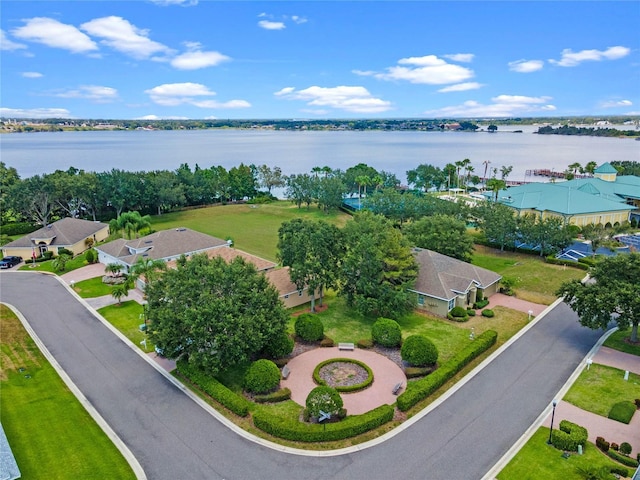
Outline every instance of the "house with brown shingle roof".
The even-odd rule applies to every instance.
[[[63,218],[3,246],[3,256],[19,256],[26,260],[36,256],[41,256],[47,251],[52,251],[55,257],[62,248],[70,250],[75,255],[82,253],[96,243],[105,240],[109,234],[109,224],[74,218]]]
[[[265,276],[278,291],[280,300],[283,302],[286,308],[290,308],[311,302],[312,296],[307,287],[300,289],[291,281],[289,267],[284,267],[279,269],[269,270],[265,272]],[[316,301],[319,297],[319,292],[317,292],[315,297]]]
[[[168,262],[177,259],[183,255],[188,256],[198,253],[208,252],[215,249],[229,248],[229,242],[186,228],[176,228],[156,232],[140,238],[131,240],[119,239],[97,247],[99,262],[106,265],[114,263],[123,265],[127,271],[133,265],[140,259],[161,260]]]
[[[414,254],[419,270],[415,285],[410,291],[416,295],[416,308],[428,311],[444,318],[456,306],[467,308],[482,297],[489,297],[497,292],[499,282],[502,277],[494,272],[448,256],[430,250],[415,248]]]

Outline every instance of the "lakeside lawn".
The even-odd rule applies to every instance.
[[[101,480],[106,478],[135,479],[135,475],[124,458],[106,435],[98,426],[60,378],[57,373],[44,357],[12,311],[0,304],[0,329],[2,333],[2,343],[0,353],[2,368],[0,375],[0,397],[2,424],[21,472],[23,479],[92,479]]]
[[[475,245],[472,262],[473,264],[493,271],[501,275],[515,280],[515,291],[518,298],[540,304],[549,305],[558,298],[555,293],[563,282],[576,279],[581,279],[585,277],[586,271],[574,268],[546,263],[542,257],[520,253],[506,252],[480,245]]]
[[[587,442],[582,455],[573,454],[568,458],[561,457],[563,452],[546,443],[549,436],[549,429],[545,427],[540,427],[519,452],[497,476],[497,480],[545,480],[552,479],[575,480],[583,480],[587,478],[582,471],[590,468],[615,467],[623,467],[632,473],[631,467],[626,467],[610,459],[600,452],[594,444]]]
[[[615,368],[593,363],[589,369],[585,368],[565,396],[564,400],[582,409],[602,416],[607,417],[612,406],[621,401],[629,401],[633,402],[636,398],[640,398],[640,375],[630,373],[628,381],[623,380],[624,371]]]
[[[340,211],[325,213],[314,206],[308,209],[304,206],[300,209],[288,201],[276,201],[268,204],[237,204],[194,209],[164,214],[159,216],[152,216],[152,226],[156,231],[173,228],[184,227],[223,239],[232,239],[236,248],[272,261],[276,261],[278,230],[283,222],[302,217],[308,219],[323,220],[341,227],[346,223],[350,216]]]

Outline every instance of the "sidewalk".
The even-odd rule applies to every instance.
[[[100,296],[102,297],[89,298],[85,298],[86,303],[96,310],[97,310],[106,306],[117,304],[119,302],[111,295]],[[131,289],[127,296],[121,298],[121,302],[129,301],[132,300],[137,302],[142,305],[144,301],[143,293],[137,289]]]
[[[490,303],[487,308],[492,308],[496,306],[501,306],[526,313],[531,311],[533,316],[537,316],[545,310],[549,305],[542,305],[519,299],[513,296],[509,296],[501,293],[496,293],[490,297]]]
[[[70,284],[73,280],[73,282],[77,282],[101,276],[105,275],[105,265],[100,263],[95,263],[72,271],[64,274],[59,277],[66,282],[64,283]]]
[[[603,346],[597,352],[592,359],[594,363],[613,367],[625,371],[629,371],[640,375],[640,357],[638,356],[622,352]]]

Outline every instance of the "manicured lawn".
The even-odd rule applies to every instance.
[[[582,455],[572,454],[567,460],[561,456],[563,452],[546,443],[549,435],[549,428],[541,427],[537,431],[506,467],[497,476],[498,480],[547,480],[551,479],[574,480],[582,480],[586,478],[579,470],[595,466],[599,468],[603,466],[614,467],[624,467],[611,460],[599,451],[595,445],[591,443],[587,444]],[[631,468],[625,467],[631,472]]]
[[[93,298],[112,294],[112,286],[102,282],[102,277],[96,277],[85,281],[76,282],[74,286],[74,291],[83,298]]]
[[[627,330],[619,330],[610,335],[604,343],[604,346],[627,353],[635,355],[640,356],[640,343],[636,344],[631,344],[626,340],[630,338],[631,330],[629,329]]]
[[[584,278],[586,271],[574,268],[548,264],[541,258],[536,256],[510,252],[501,252],[497,249],[493,249],[476,244],[472,263],[479,266],[516,280],[515,291],[518,298],[538,303],[549,305],[557,298],[554,293],[564,281]]]
[[[144,346],[139,343],[146,338],[146,334],[139,329],[139,326],[145,322],[140,316],[143,311],[142,306],[135,301],[126,301],[119,304],[111,305],[97,310],[100,314],[131,341],[141,349],[144,350]],[[152,351],[154,348],[154,344],[148,341],[146,351]]]
[[[594,364],[588,370],[584,369],[577,380],[563,399],[582,409],[607,417],[611,408],[614,404],[624,400],[633,402],[636,398],[640,398],[640,376],[630,372],[628,381],[623,380],[624,372],[612,367]]]
[[[314,206],[307,210],[305,206],[299,209],[289,201],[279,201],[268,204],[253,205],[245,204],[220,206],[182,211],[152,217],[152,225],[155,230],[161,230],[179,227],[185,227],[223,239],[231,238],[236,248],[272,261],[276,261],[276,249],[279,229],[282,222],[301,217],[325,221],[341,226],[351,217],[343,212],[334,212],[325,214]]]
[[[2,424],[21,472],[23,479],[103,479],[107,478],[136,479],[124,458],[77,400],[43,356],[17,319],[7,307],[0,305],[0,327],[2,338],[0,357],[2,368],[0,375],[0,399]]]
[[[35,271],[40,271],[51,272],[60,275],[88,265],[84,255],[84,254],[75,257],[65,264],[65,271],[59,272],[53,269],[53,260],[35,263],[28,261],[18,269],[20,270]]]

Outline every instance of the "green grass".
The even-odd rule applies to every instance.
[[[152,217],[152,227],[156,230],[161,230],[179,227],[185,227],[223,239],[231,238],[236,248],[269,260],[275,261],[278,231],[282,222],[301,217],[325,221],[341,226],[351,217],[341,212],[324,213],[315,207],[299,209],[290,202],[278,201],[269,204],[251,205],[247,204],[220,206],[189,210],[165,214]]]
[[[54,270],[53,264],[53,260],[35,263],[28,261],[18,269],[23,270],[32,271],[49,272],[61,275],[88,265],[88,264],[83,253],[68,261],[65,266],[65,270],[61,272]]]
[[[0,379],[0,397],[2,424],[24,480],[40,478],[67,480],[74,479],[102,479],[106,478],[135,479],[133,472],[124,458],[69,390],[35,345],[18,320],[8,308],[2,305],[0,309],[0,328],[2,335],[0,357],[2,368]]]
[[[112,294],[112,286],[102,282],[102,276],[74,283],[74,291],[83,298],[93,298]]]
[[[640,376],[630,372],[628,381],[623,380],[624,372],[612,367],[594,364],[588,370],[584,369],[565,397],[564,400],[582,409],[602,416],[607,417],[611,408],[614,404],[625,400],[633,402],[635,398],[640,398]]]
[[[543,258],[527,254],[508,252],[503,252],[476,244],[472,260],[473,264],[493,271],[505,277],[510,277],[516,281],[515,289],[517,298],[537,303],[549,305],[556,300],[555,292],[563,282],[575,279],[582,279],[587,272],[578,269],[545,263]]]
[[[497,476],[498,480],[546,480],[551,479],[574,480],[582,480],[586,477],[578,469],[592,467],[598,468],[603,466],[612,467],[621,467],[622,465],[610,459],[600,452],[594,444],[588,442],[582,455],[572,454],[568,459],[562,458],[562,452],[547,444],[546,442],[549,436],[549,429],[541,426],[521,450]],[[630,473],[631,468],[626,467]]]
[[[132,300],[123,302],[119,305],[117,304],[104,307],[97,311],[110,323],[123,334],[132,342],[141,349],[144,350],[144,347],[139,342],[147,338],[146,334],[139,329],[139,326],[145,322],[140,317],[143,311],[143,306]],[[154,348],[154,344],[148,341],[146,351],[152,351]]]
[[[603,345],[610,348],[626,353],[634,355],[640,356],[640,343],[635,344],[631,344],[627,341],[630,337],[631,331],[630,329],[626,330],[619,330],[610,335],[604,343]]]

